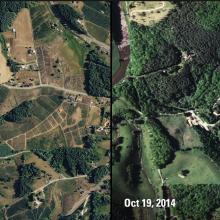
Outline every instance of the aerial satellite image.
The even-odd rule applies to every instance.
[[[220,36],[220,6],[219,1],[113,1],[112,54],[112,83],[113,87],[112,98],[112,219],[134,220],[220,220]]]
[[[87,220],[110,219],[110,93],[111,76],[110,61],[110,3],[102,1],[0,1],[0,220],[71,220],[83,219]]]

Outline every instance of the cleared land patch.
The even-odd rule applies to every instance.
[[[34,48],[34,42],[32,28],[32,24],[29,10],[27,9],[22,9],[18,14],[14,22],[12,27],[14,28],[15,32],[15,36],[13,40],[12,39],[11,51],[10,49],[12,58],[16,60],[17,62],[26,63],[31,62],[35,60],[35,56],[31,55],[30,56],[27,52],[29,48]]]
[[[187,148],[202,147],[203,145],[201,141],[200,140],[198,133],[192,128],[188,126],[186,120],[185,116],[181,115],[170,115],[166,116],[161,116],[159,119],[164,127],[167,128],[168,131],[170,135],[174,137],[179,143],[180,147],[183,149]]]
[[[218,184],[220,180],[220,176],[219,167],[213,162],[203,153],[199,150],[195,149],[194,150],[188,151],[183,152],[181,151],[176,152],[176,156],[174,160],[171,164],[167,165],[166,168],[162,169],[162,174],[163,178],[167,178],[166,182],[169,184]],[[182,169],[183,170],[188,170],[189,172],[184,178],[179,176],[178,174],[181,174]]]
[[[109,32],[105,29],[91,22],[87,21],[85,23],[87,31],[94,37],[99,41],[101,41],[101,42],[109,44]]]
[[[129,8],[129,14],[130,20],[146,26],[152,25],[160,21],[165,18],[168,14],[170,10],[174,8],[174,5],[171,3],[167,1],[139,1],[135,2],[136,1],[128,3],[127,7]]]
[[[9,67],[7,66],[7,62],[5,57],[4,56],[1,51],[1,45],[0,48],[0,84],[6,83],[7,82],[11,79],[12,75],[12,72],[11,72]]]

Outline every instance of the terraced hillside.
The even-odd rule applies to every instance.
[[[80,218],[93,219],[104,218],[109,219],[110,207],[110,181],[109,170],[110,148],[110,103],[108,95],[110,93],[109,82],[103,82],[103,75],[110,79],[109,56],[109,25],[101,27],[105,33],[105,37],[95,33],[100,30],[98,24],[94,24],[95,28],[88,32],[86,24],[90,19],[87,13],[82,10],[81,3],[69,1],[31,2],[1,2],[0,46],[1,50],[0,97],[0,204],[0,219],[11,220],[25,219],[29,220],[36,219],[76,219]],[[90,71],[87,67],[89,53],[95,53],[97,58],[93,60],[94,67],[98,66],[100,59],[103,63],[105,69],[94,68]],[[96,15],[100,13],[98,7],[105,7],[105,12],[109,15],[109,5],[98,2],[93,2],[93,7],[97,7]],[[98,88],[101,95],[97,96],[87,91],[86,84],[90,84],[95,92]],[[100,89],[98,84],[99,80],[103,83],[104,87]],[[109,21],[109,16],[105,16],[105,25]],[[98,198],[106,202],[97,203]]]

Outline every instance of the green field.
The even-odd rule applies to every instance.
[[[109,35],[109,31],[106,30],[106,29],[99,26],[91,22],[87,21],[84,23],[86,24],[86,28],[89,33],[90,34],[99,41],[103,42],[105,43],[108,39]]]
[[[162,169],[162,174],[163,178],[167,178],[167,183],[170,184],[219,184],[220,178],[220,171],[218,166],[213,162],[203,153],[199,150],[198,149],[194,149],[194,150],[182,152],[181,151],[177,152],[176,151],[176,156],[174,161],[170,164],[165,167],[167,168]],[[179,177],[178,174],[179,174],[181,170],[189,170],[189,174],[184,178]]]
[[[73,52],[76,60],[73,61],[75,62],[77,61],[80,65],[82,68],[83,66],[86,55],[88,51],[88,50],[84,44],[80,43],[78,39],[76,39],[72,33],[68,30],[65,30],[63,34],[64,39],[66,40],[69,47]]]
[[[52,16],[49,6],[47,4],[41,5],[43,4],[38,4],[30,8],[30,12],[32,20],[32,22],[34,37],[37,40],[42,40],[42,41],[47,43],[52,41],[57,35],[57,33],[56,33],[51,29],[50,24],[51,21],[55,22],[56,20],[56,18]]]
[[[116,70],[120,67],[120,63],[119,59],[120,61],[119,53],[118,49],[114,41],[112,41],[112,75],[115,74]]]
[[[66,144],[64,136],[60,128],[59,127],[44,135],[41,135],[37,137],[31,139],[27,141],[27,148],[31,150],[36,149],[41,149],[43,150],[57,148],[61,146],[66,146]]]
[[[203,145],[198,134],[193,127],[190,127],[187,125],[185,117],[182,115],[170,115],[168,116],[161,116],[159,119],[164,127],[167,128],[168,131],[170,135],[174,137],[179,143],[181,149],[198,147],[202,147]]]
[[[33,105],[32,116],[27,118],[20,122],[6,122],[2,125],[0,127],[0,138],[4,140],[5,140],[18,135],[24,133],[38,124],[43,120],[58,107],[62,100],[58,99],[53,96],[41,96],[34,100],[33,101]]]
[[[10,155],[13,153],[12,149],[6,144],[0,144],[0,157],[2,157]]]
[[[120,162],[115,162],[115,163],[112,168],[113,184],[112,186],[114,190],[113,193],[113,201],[116,203],[121,204],[122,201],[126,198],[134,199],[134,200],[138,198],[142,199],[145,198],[149,198],[153,199],[155,198],[155,194],[149,181],[146,172],[143,172],[143,169],[141,169],[140,178],[141,180],[137,187],[133,187],[128,183],[131,181],[128,170],[131,166],[128,165],[137,163],[134,160],[134,156],[132,152],[132,145],[134,144],[134,140],[133,127],[130,125],[123,125],[125,126],[120,125],[119,128],[119,136],[124,138],[123,143],[119,145],[123,147],[122,148],[120,152]],[[148,212],[148,216],[153,220],[155,219],[155,213],[153,209],[149,209],[145,212]],[[138,210],[134,211],[135,212],[139,212]]]
[[[125,137],[124,138],[123,144],[121,144],[122,148],[120,152],[121,156],[120,159],[120,163],[115,163],[112,168],[112,178],[118,181],[113,181],[113,186],[112,186],[114,190],[113,193],[113,199],[119,199],[119,201],[127,196],[128,197],[132,198],[134,197],[134,193],[130,187],[129,187],[127,182],[125,180],[127,175],[126,166],[127,162],[128,162],[131,149],[127,146],[130,146],[132,143],[132,131],[129,125],[125,126],[120,126],[119,129],[119,133],[121,137]]]

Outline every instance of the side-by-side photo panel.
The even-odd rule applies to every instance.
[[[0,1],[0,8],[0,220],[71,220],[83,219],[85,220],[110,219],[110,191],[111,187],[110,166],[110,134],[111,89],[110,44],[111,33],[110,26],[111,4],[107,1]]]
[[[220,39],[220,21],[218,17],[220,10],[220,4],[216,1],[195,1],[191,2],[183,1],[113,1],[112,12],[112,110],[112,218],[116,220],[124,219],[133,220],[215,220],[220,219],[220,123],[220,57],[219,53]]]

